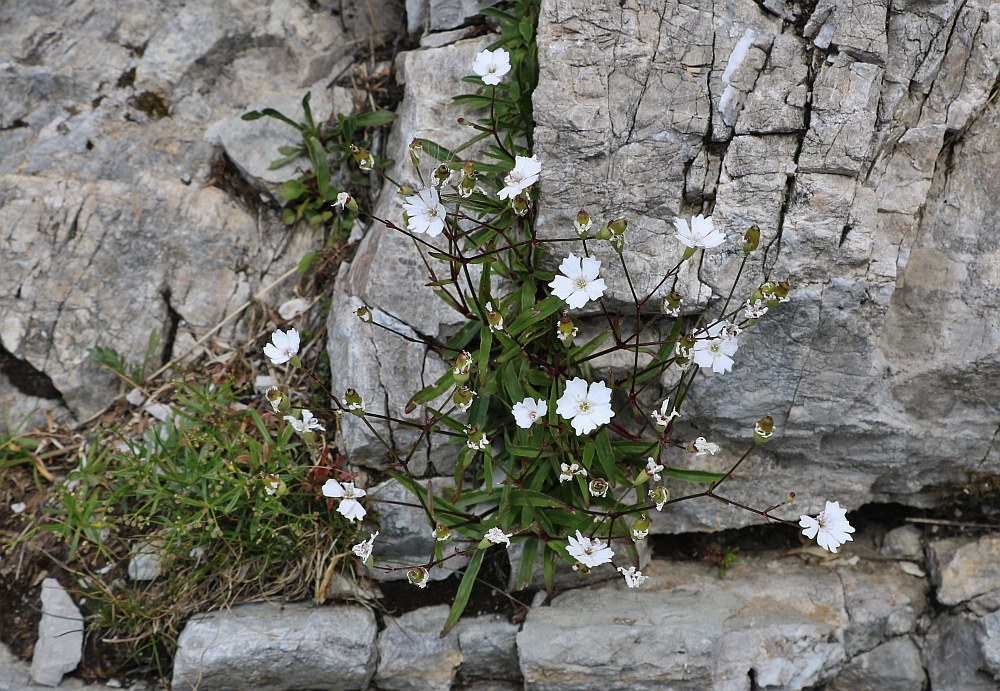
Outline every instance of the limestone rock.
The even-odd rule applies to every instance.
[[[827,687],[828,691],[923,691],[927,686],[927,677],[923,668],[919,649],[910,637],[903,636],[889,641],[852,659],[832,683]]]
[[[41,591],[42,615],[39,625],[39,638],[35,645],[31,668],[31,677],[36,683],[49,686],[58,686],[65,674],[74,671],[82,658],[83,638],[83,618],[78,608],[69,595],[55,579],[47,578],[42,581]]]
[[[935,598],[943,605],[955,605],[992,591],[1000,590],[1000,537],[985,536],[975,540],[952,538],[933,541],[928,545],[928,559],[932,581],[935,587]]]
[[[905,525],[887,532],[883,538],[880,553],[884,556],[903,559],[918,560],[923,557],[923,532],[914,525]]]
[[[458,637],[453,633],[443,638],[438,636],[447,618],[449,607],[443,605],[415,610],[396,618],[388,620],[378,639],[379,659],[375,682],[379,688],[389,691],[450,691],[457,670],[463,659]]]
[[[927,581],[910,576],[893,564],[863,561],[853,568],[839,568],[837,572],[843,583],[845,601],[850,617],[850,624],[845,633],[845,647],[848,657],[871,650],[881,643],[904,635],[918,633],[918,622],[929,610]]]
[[[472,680],[483,680],[517,682],[521,680],[516,643],[518,626],[499,616],[486,615],[473,618],[463,618],[456,626],[452,634],[458,637],[459,647],[463,657],[459,672],[466,686]]]
[[[966,614],[947,614],[936,618],[925,639],[924,656],[931,689],[961,689],[965,691],[984,691],[996,689],[1000,674],[996,645],[999,615],[990,615],[989,621]]]
[[[562,689],[747,689],[749,674],[761,688],[802,689],[830,681],[845,658],[843,631],[848,619],[840,581],[834,572],[817,573],[788,562],[775,564],[740,562],[723,581],[706,565],[653,561],[647,570],[651,580],[638,589],[628,590],[623,582],[572,591],[556,597],[550,607],[531,609],[517,638],[522,673],[527,686],[548,691]]]
[[[240,606],[228,611],[197,616],[188,621],[178,640],[171,685],[172,691],[198,689],[217,691],[251,688],[267,691],[291,689],[344,690],[366,688],[375,670],[377,625],[373,614],[365,608],[347,605],[316,608],[299,604],[284,605],[256,604]]]

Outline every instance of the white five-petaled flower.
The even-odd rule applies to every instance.
[[[707,441],[705,437],[698,437],[692,444],[694,451],[697,456],[711,455],[715,455],[722,449],[718,444]]]
[[[407,228],[413,233],[425,233],[430,237],[435,237],[441,234],[445,227],[445,218],[447,214],[447,210],[441,202],[439,194],[436,190],[429,188],[422,188],[417,195],[406,197],[404,205],[404,209],[407,215]]]
[[[510,71],[511,67],[508,52],[502,48],[498,48],[496,51],[484,50],[476,55],[473,65],[473,71],[482,78],[483,82],[488,85],[496,85],[500,83],[502,77]]]
[[[301,414],[302,416],[301,421],[290,415],[286,415],[283,419],[288,422],[299,434],[305,434],[314,430],[325,431],[325,429],[308,409],[302,409]]]
[[[520,402],[513,405],[512,411],[515,421],[518,427],[526,429],[531,427],[537,420],[545,416],[547,412],[547,401],[540,399],[535,399],[528,397]]]
[[[379,535],[379,531],[374,532],[376,533],[370,535],[370,538],[355,545],[352,548],[353,553],[364,563],[368,562],[372,555],[373,545],[374,539]]]
[[[657,463],[653,457],[648,457],[645,469],[646,475],[654,481],[661,481],[660,471],[663,470],[664,466]]]
[[[667,411],[669,407],[669,398],[663,401],[659,410],[651,412],[651,416],[657,426],[666,428],[672,419],[677,418],[681,415],[674,407],[668,415]]]
[[[600,299],[603,295],[607,287],[604,280],[598,277],[601,262],[593,257],[581,257],[571,254],[561,262],[559,269],[562,275],[556,275],[553,280],[548,284],[552,289],[553,294],[565,301],[569,308],[579,308],[585,306],[588,301]]]
[[[530,157],[515,156],[515,166],[504,179],[505,187],[497,194],[500,199],[512,199],[539,180],[541,164],[534,155]]]
[[[691,248],[713,249],[725,241],[725,235],[719,230],[715,228],[712,216],[706,217],[701,214],[693,217],[690,226],[684,218],[676,218],[675,225],[677,232],[675,237],[685,246]]]
[[[577,529],[575,540],[572,536],[568,537],[567,553],[583,565],[592,568],[611,561],[614,553],[610,546],[597,539],[591,539],[584,536]]]
[[[587,434],[601,425],[608,423],[614,415],[611,406],[611,389],[603,382],[589,383],[578,376],[567,382],[565,393],[557,402],[557,413],[565,419],[569,420],[577,435]]]
[[[263,349],[264,354],[271,360],[274,365],[279,365],[287,362],[298,353],[300,342],[299,336],[296,329],[292,328],[285,332],[280,330],[275,330],[271,336],[271,343],[266,344]]]
[[[505,544],[509,549],[511,534],[508,534],[498,527],[495,527],[488,530],[485,534],[485,539],[494,544]]]
[[[328,479],[322,488],[323,496],[342,499],[337,511],[352,521],[363,519],[367,512],[357,499],[366,496],[366,490],[359,488],[355,488],[354,484],[350,482],[341,483],[333,479]]]
[[[561,473],[559,477],[559,483],[572,480],[577,475],[587,476],[588,474],[587,470],[576,463],[566,464],[568,463],[561,463],[560,465]]]
[[[735,326],[727,322],[719,322],[707,328],[707,338],[700,338],[694,342],[693,359],[696,364],[703,368],[711,368],[713,372],[721,374],[730,371],[734,363],[732,356],[737,352],[738,344],[735,331],[730,327]]]
[[[803,529],[803,534],[810,539],[815,538],[820,547],[836,554],[839,547],[848,541],[853,541],[851,535],[855,530],[846,519],[846,509],[841,508],[838,502],[831,502],[827,501],[823,512],[814,518],[807,515],[800,516],[800,525]]]
[[[644,575],[633,566],[626,569],[623,567],[618,567],[618,571],[623,575],[626,583],[630,589],[641,585],[649,578]]]

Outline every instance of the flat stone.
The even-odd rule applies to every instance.
[[[927,676],[923,666],[920,650],[911,637],[905,636],[893,639],[877,647],[854,658],[845,665],[844,669],[827,688],[828,691],[923,691],[927,686]]]
[[[996,590],[1000,589],[1000,536],[985,536],[974,540],[963,538],[950,538],[931,542],[928,546],[928,563],[937,601],[945,605],[955,605]]]
[[[377,623],[369,609],[351,605],[316,607],[300,604],[280,606],[269,604],[252,604],[234,608],[228,611],[197,616],[188,621],[178,640],[171,685],[172,691],[207,690],[226,691],[251,688],[262,691],[284,691],[290,689],[307,689],[348,691],[367,687],[375,670]]]
[[[450,607],[442,605],[415,610],[396,618],[388,618],[378,638],[379,661],[375,681],[378,688],[395,691],[449,691],[463,657],[459,644],[459,638],[454,631],[443,638],[439,636],[447,618]]]
[[[463,657],[459,672],[463,681],[479,680],[521,682],[516,641],[518,626],[509,622],[506,618],[494,615],[486,615],[473,618],[463,618],[456,626],[453,634],[458,636],[459,647]]]
[[[895,558],[913,560],[920,560],[923,555],[923,531],[918,527],[911,525],[905,525],[890,531],[884,535],[880,549],[880,553],[884,556]]]
[[[42,615],[39,625],[39,638],[35,645],[31,668],[31,677],[36,683],[49,686],[58,686],[64,675],[75,670],[82,658],[83,636],[84,627],[81,613],[69,595],[55,579],[47,578],[42,582],[41,591]]]

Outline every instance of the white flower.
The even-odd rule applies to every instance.
[[[665,466],[656,463],[656,460],[652,457],[648,457],[644,473],[654,481],[660,481],[661,477],[659,473]]]
[[[299,336],[296,329],[292,328],[285,332],[276,329],[271,336],[271,343],[266,344],[263,349],[264,354],[271,360],[274,365],[279,365],[287,362],[298,353],[300,342]]]
[[[265,492],[270,496],[273,496],[279,489],[281,485],[281,480],[278,476],[270,475],[265,477],[263,483]]]
[[[735,325],[724,322],[720,322],[707,329],[707,338],[700,338],[694,342],[693,359],[696,364],[703,368],[711,368],[713,372],[721,374],[730,371],[734,363],[732,356],[737,352],[738,344],[734,330],[730,328]]]
[[[537,181],[541,170],[541,164],[534,155],[530,157],[515,156],[515,166],[504,179],[505,186],[498,194],[499,199],[512,199]]]
[[[623,567],[618,567],[618,571],[623,575],[626,583],[629,588],[634,588],[643,584],[649,578],[633,567],[626,569]]]
[[[845,543],[853,540],[850,534],[856,531],[846,519],[846,509],[842,509],[837,502],[831,502],[827,501],[824,510],[815,518],[805,515],[800,516],[800,525],[803,529],[803,534],[810,539],[815,538],[819,546],[833,553],[837,553],[838,548]]]
[[[345,207],[351,200],[351,195],[346,192],[338,193],[334,207],[342,211]]]
[[[657,426],[666,428],[672,419],[677,418],[681,415],[674,407],[668,415],[667,410],[669,407],[669,398],[662,402],[660,410],[652,412],[651,416]]]
[[[763,300],[757,300],[752,302],[748,299],[744,309],[744,314],[747,319],[759,319],[765,315],[768,311],[768,308],[766,304]]]
[[[690,248],[696,248],[711,249],[721,244],[725,239],[725,235],[714,227],[712,216],[706,217],[700,214],[692,218],[690,228],[686,219],[678,218],[674,221],[677,230],[676,237],[681,243]]]
[[[697,456],[712,455],[716,455],[722,448],[717,444],[707,441],[705,437],[699,437],[691,444]]]
[[[578,529],[575,538],[568,537],[567,553],[585,566],[594,567],[611,562],[614,554],[610,546],[606,545],[600,540],[584,537]]]
[[[439,193],[435,190],[430,188],[425,188],[420,190],[418,194],[405,198],[404,209],[407,215],[407,228],[413,233],[425,233],[432,238],[441,234],[445,227],[445,218],[448,212],[440,200]]]
[[[576,463],[568,464],[562,463],[560,464],[561,472],[559,479],[560,483],[563,482],[572,480],[577,475],[588,476],[587,470]]]
[[[531,427],[538,419],[543,417],[547,412],[547,401],[540,399],[536,400],[532,398],[528,397],[521,402],[514,404],[512,411],[515,421],[518,427],[526,429]]]
[[[505,544],[509,549],[511,534],[506,534],[502,529],[495,527],[487,531],[485,535],[485,539],[494,544]]]
[[[602,297],[607,287],[603,279],[598,278],[601,262],[595,258],[589,257],[580,258],[572,253],[560,263],[559,269],[562,275],[556,275],[553,281],[548,284],[552,289],[553,294],[564,300],[569,308],[579,308],[585,306],[589,300],[596,300]]]
[[[576,377],[567,383],[566,389],[563,395],[557,402],[557,413],[565,419],[571,420],[572,425],[577,435],[585,434],[610,421],[614,414],[611,407],[611,389],[602,382],[589,383],[580,377]]]
[[[501,47],[495,51],[485,50],[477,54],[473,66],[473,71],[482,78],[483,82],[488,85],[496,85],[500,83],[502,77],[510,71],[511,67],[508,52]]]
[[[338,498],[342,500],[338,508],[339,512],[351,521],[360,520],[366,515],[367,511],[356,499],[366,496],[366,491],[360,488],[355,488],[354,483],[348,482],[342,484],[333,479],[328,479],[322,488],[323,495],[332,498]]]
[[[299,434],[305,434],[313,430],[325,431],[325,429],[309,410],[303,408],[301,412],[302,418],[300,420],[290,415],[286,415],[283,419],[288,422]]]
[[[363,563],[367,563],[371,557],[373,548],[374,539],[380,534],[378,530],[367,539],[353,546],[352,551]]]

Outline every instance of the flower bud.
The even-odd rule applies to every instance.
[[[581,238],[586,239],[592,226],[593,222],[589,215],[585,210],[581,210],[578,214],[574,223],[576,231]]]
[[[371,171],[375,164],[374,158],[369,150],[352,144],[351,151],[353,160],[363,172],[367,172]]]
[[[466,162],[460,172],[460,178],[458,188],[458,192],[461,197],[466,198],[470,197],[475,190],[478,177],[473,163],[471,160]]]
[[[285,495],[287,492],[287,487],[284,481],[279,476],[272,474],[263,475],[263,487],[267,495],[280,497]]]
[[[745,255],[748,255],[758,248],[760,239],[760,230],[757,225],[753,225],[745,232],[744,239],[743,250]]]
[[[419,166],[419,163],[422,152],[422,144],[419,139],[413,138],[409,146],[409,152],[411,161],[415,167]]]
[[[372,321],[373,316],[371,311],[369,307],[365,305],[361,305],[354,313],[357,318],[363,322],[368,323]]]
[[[427,569],[423,567],[412,567],[407,572],[407,578],[410,583],[422,589],[426,587],[429,580],[429,575]]]
[[[470,408],[477,394],[476,392],[463,385],[457,388],[453,397],[453,401],[460,411],[465,412]]]
[[[479,430],[473,426],[466,426],[465,431],[467,435],[467,439],[466,444],[468,448],[475,450],[484,450],[490,444],[484,432]]]
[[[650,524],[650,520],[647,515],[643,514],[633,523],[631,530],[632,536],[634,540],[640,540],[645,538],[648,534]]]
[[[783,504],[789,504],[795,501],[796,495],[797,494],[793,491],[787,494],[783,501]]]
[[[623,236],[628,226],[628,221],[623,218],[613,219],[608,225],[608,228],[613,236]]]
[[[680,308],[682,297],[680,293],[675,290],[663,297],[660,308],[662,314],[675,318],[680,316]]]
[[[605,497],[609,487],[609,485],[607,481],[601,478],[593,478],[590,482],[588,486],[590,494],[595,497]]]
[[[456,359],[453,369],[453,377],[456,382],[461,384],[468,380],[472,362],[472,356],[469,352],[462,350]]]
[[[437,523],[432,532],[434,539],[439,542],[444,542],[452,539],[452,532],[449,527],[441,523]]]
[[[761,444],[767,442],[773,434],[774,424],[773,416],[768,415],[760,419],[756,424],[754,430],[754,440],[756,444]]]
[[[365,415],[365,407],[361,396],[354,388],[348,388],[344,395],[344,399],[347,410],[359,418],[363,418]]]
[[[407,185],[404,185],[399,187],[397,191],[397,195],[401,197],[407,197],[415,195],[416,191],[411,187]]]
[[[568,314],[564,314],[561,318],[557,328],[557,336],[567,348],[572,346],[573,339],[578,333],[578,327],[575,326]]]
[[[598,230],[594,237],[599,240],[607,241],[612,238],[612,233],[607,223]]]
[[[658,486],[650,490],[649,495],[649,499],[655,503],[657,511],[661,511],[663,507],[670,498],[670,494],[666,487]]]
[[[289,412],[290,408],[290,404],[288,399],[275,385],[266,390],[265,395],[275,414],[285,414]]]

